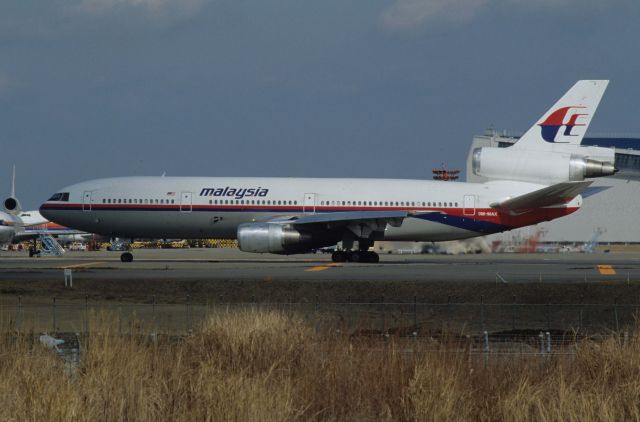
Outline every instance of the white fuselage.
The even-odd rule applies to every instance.
[[[391,179],[253,178],[158,177],[123,177],[88,181],[67,187],[43,204],[40,210],[43,216],[52,221],[73,228],[112,237],[137,238],[236,238],[238,226],[243,223],[280,220],[312,213],[326,213],[350,211],[374,211],[409,210],[415,217],[407,218],[398,228],[388,225],[384,231],[384,240],[431,241],[459,239],[497,232],[556,218],[574,211],[582,204],[581,196],[562,206],[537,209],[520,216],[505,215],[492,208],[490,204],[540,189],[542,185],[520,182],[505,182],[470,183]]]

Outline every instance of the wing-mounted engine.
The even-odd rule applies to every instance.
[[[556,183],[572,181],[582,181],[586,179],[598,177],[611,176],[617,171],[613,163],[613,158],[606,158],[606,152],[598,155],[599,159],[591,158],[593,154],[587,155],[588,150],[607,150],[602,148],[582,147],[577,146],[574,150],[581,153],[583,148],[585,155],[579,153],[519,149],[513,148],[498,148],[490,147],[478,148],[473,151],[472,167],[475,175],[496,180],[509,180],[539,183]]]
[[[307,233],[284,224],[272,223],[249,223],[241,224],[238,228],[237,235],[238,245],[239,249],[246,252],[263,253],[276,253],[283,254],[309,250],[313,247],[313,238],[310,233]]]

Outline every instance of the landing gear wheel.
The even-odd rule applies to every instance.
[[[352,262],[358,263],[359,262],[367,262],[366,257],[366,253],[355,251],[349,255],[349,261]]]
[[[126,253],[122,253],[120,258],[121,260],[121,262],[132,262],[133,260],[133,255],[129,252],[124,252]]]
[[[347,257],[345,253],[341,251],[334,251],[332,254],[332,261],[338,263],[345,262],[347,259]]]
[[[368,262],[373,263],[378,263],[380,258],[379,259],[379,255],[375,252],[369,252],[368,255]]]

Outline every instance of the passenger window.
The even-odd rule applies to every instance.
[[[103,204],[107,201],[103,198],[102,201]]]
[[[424,207],[425,206],[425,202],[422,202],[422,206]]]
[[[294,201],[294,205],[297,205],[297,201]]]
[[[438,202],[438,206],[442,206],[442,203],[440,202]]]

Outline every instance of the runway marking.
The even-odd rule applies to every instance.
[[[323,271],[329,269],[329,268],[338,267],[339,265],[335,263],[329,263],[331,264],[326,264],[305,269],[304,271],[307,272],[314,272]]]
[[[601,275],[616,275],[616,272],[612,265],[598,265],[598,271],[599,271]]]
[[[61,269],[79,268],[84,267],[101,264],[103,264],[106,262],[91,262],[87,263],[84,263],[69,265],[58,267]]]

